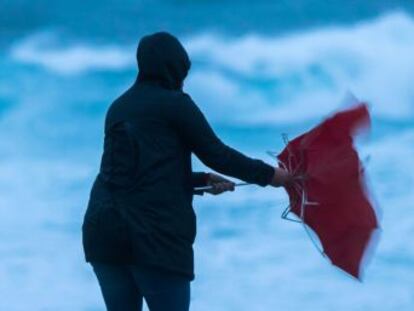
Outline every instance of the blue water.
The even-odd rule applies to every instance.
[[[246,187],[222,196],[196,198],[195,205],[198,218],[198,235],[196,243],[196,280],[193,284],[192,310],[319,310],[408,311],[414,309],[414,246],[410,239],[414,234],[413,190],[414,184],[414,57],[414,26],[413,5],[407,1],[328,1],[255,1],[255,7],[245,0],[236,8],[233,1],[123,1],[122,5],[107,1],[72,2],[56,1],[0,1],[0,281],[0,310],[14,311],[27,310],[104,310],[98,286],[90,268],[83,260],[80,238],[80,227],[91,183],[97,172],[102,145],[102,130],[104,114],[111,101],[131,84],[135,77],[134,49],[140,34],[160,29],[173,30],[183,41],[193,61],[193,67],[185,87],[208,117],[219,136],[228,144],[246,153],[272,163],[265,151],[279,151],[283,146],[281,132],[292,137],[310,128],[333,111],[343,107],[342,100],[346,91],[351,91],[370,104],[373,121],[371,134],[357,141],[362,158],[370,157],[367,167],[373,194],[382,212],[382,236],[361,285],[334,268],[317,253],[300,226],[280,219],[280,215],[288,202],[282,190],[254,187]],[[205,169],[195,158],[194,166]]]

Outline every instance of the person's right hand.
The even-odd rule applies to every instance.
[[[275,166],[274,173],[271,183],[269,184],[274,187],[278,187],[287,185],[293,182],[295,177],[286,170]]]
[[[210,189],[204,191],[206,192],[215,195],[217,195],[227,191],[234,191],[235,189],[235,183],[225,178],[224,177],[214,173],[208,173],[207,185],[213,187]]]

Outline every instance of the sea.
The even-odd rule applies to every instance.
[[[0,311],[99,311],[105,309],[98,284],[90,266],[84,260],[81,242],[81,226],[91,185],[98,171],[103,142],[103,124],[105,113],[111,102],[132,84],[137,74],[135,51],[138,41],[143,35],[162,30],[178,35],[192,59],[192,68],[184,87],[204,113],[219,137],[227,144],[248,155],[275,165],[277,161],[266,152],[279,152],[284,148],[283,133],[292,138],[308,130],[336,111],[344,108],[344,98],[349,92],[368,104],[372,118],[371,131],[358,138],[355,143],[365,167],[373,202],[378,209],[381,233],[361,281],[357,281],[333,266],[315,248],[301,225],[281,219],[281,214],[288,204],[287,196],[281,188],[246,186],[219,196],[197,196],[194,201],[198,227],[195,249],[196,278],[192,285],[191,310],[204,311],[282,310],[287,311],[414,311],[414,2],[400,0],[332,1],[312,0],[281,1],[213,0],[120,0],[116,1],[0,0]],[[194,170],[211,170],[194,158]]]

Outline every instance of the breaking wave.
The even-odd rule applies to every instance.
[[[185,87],[215,121],[259,124],[301,122],[320,117],[338,107],[342,96],[347,90],[351,90],[371,104],[374,115],[388,119],[407,120],[414,116],[414,91],[411,86],[414,76],[414,30],[414,20],[405,13],[395,12],[370,21],[347,27],[326,28],[280,37],[266,37],[253,34],[235,38],[228,38],[215,34],[207,33],[185,38],[184,42],[193,60],[194,65]],[[53,73],[63,75],[79,75],[99,70],[112,71],[135,70],[134,46],[100,46],[80,43],[62,47],[58,44],[57,35],[49,34],[35,34],[11,47],[10,55],[14,61],[28,65],[37,65]],[[235,106],[238,111],[237,115],[233,113]]]

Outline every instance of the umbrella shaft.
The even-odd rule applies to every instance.
[[[195,191],[204,191],[213,190],[214,188],[214,186],[210,186],[212,185],[208,186],[198,187],[194,188]],[[236,183],[235,186],[237,187],[242,186],[253,185],[250,183],[240,182],[242,183]]]

